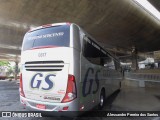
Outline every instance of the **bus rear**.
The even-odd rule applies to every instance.
[[[73,32],[74,24],[63,23],[61,24],[54,24],[42,26],[30,31],[25,34],[22,46],[21,58],[22,70],[20,78],[20,100],[23,105],[32,110],[45,111],[78,111],[77,88],[77,82],[79,78],[79,62],[74,58],[79,59],[79,50],[74,48],[75,46],[73,40],[72,41],[73,36]],[[78,36],[78,29],[77,34]]]

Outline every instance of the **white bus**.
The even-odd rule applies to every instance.
[[[22,104],[31,110],[44,111],[86,111],[90,110],[96,106],[100,108],[104,107],[105,98],[110,95],[115,91],[120,88],[122,77],[120,65],[120,62],[105,50],[89,35],[77,25],[73,23],[58,23],[56,24],[50,24],[41,26],[36,28],[29,31],[25,34],[22,46],[21,56],[21,60],[22,68],[20,79],[20,100]]]

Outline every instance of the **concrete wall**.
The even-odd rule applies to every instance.
[[[140,87],[150,88],[154,87],[155,88],[160,88],[160,74],[156,74],[142,73],[137,73],[127,72],[129,73],[125,73],[124,79],[122,83],[124,86]]]

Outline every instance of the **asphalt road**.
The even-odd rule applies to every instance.
[[[19,93],[18,88],[19,90],[19,83],[18,85],[16,81],[1,80],[0,83],[0,112],[5,111],[28,111],[22,107],[19,101]],[[160,118],[158,117],[76,117],[78,118],[73,118],[71,119],[78,120],[94,120],[92,119],[99,120],[116,120],[120,119],[127,120],[160,120]],[[116,99],[120,97],[119,96],[123,95],[124,98],[124,92],[117,92],[112,95],[112,96],[107,99],[106,104],[103,110],[106,111],[118,110],[119,109],[120,111],[124,109],[118,107],[112,104],[115,103],[122,104],[117,102],[118,101],[120,101]],[[62,120],[68,120],[72,118],[66,118],[52,117],[34,118],[16,118],[18,117],[12,118],[2,118],[1,116],[0,120],[2,119],[5,120],[21,120],[19,119],[28,120]],[[96,115],[96,112],[95,113]]]

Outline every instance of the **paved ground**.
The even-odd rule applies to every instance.
[[[160,111],[160,87],[159,89],[157,88],[143,88],[127,87],[123,87],[120,93],[116,98],[112,104],[112,110],[116,110],[120,111],[118,110],[127,111]]]
[[[122,87],[121,91],[119,92],[114,93],[108,100],[107,98],[106,104],[103,110],[106,111],[160,111],[160,94],[158,89],[146,89],[142,88],[126,87]],[[1,79],[0,84],[0,111],[28,111],[20,105],[19,98],[19,94],[18,89],[19,85],[15,82],[17,81],[7,81],[9,80],[2,81]],[[119,119],[126,120],[152,120],[160,120],[160,118],[156,117],[111,117],[91,117],[82,117],[78,118],[73,118],[76,120],[87,120],[91,119],[100,120],[106,120],[104,119],[111,120],[115,120]],[[53,117],[51,118],[23,118],[25,120],[52,120],[54,119],[61,120],[63,119],[66,120],[70,118],[57,118]],[[7,120],[14,119],[12,120],[22,119],[22,118],[3,118],[3,119]]]

